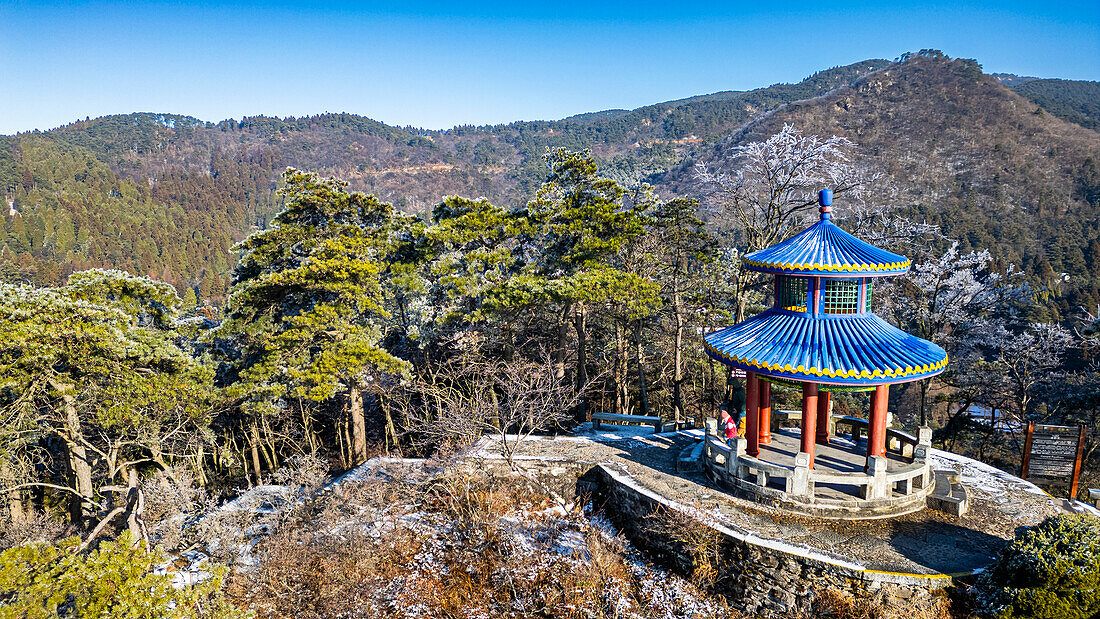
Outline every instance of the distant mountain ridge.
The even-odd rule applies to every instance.
[[[12,205],[0,241],[0,276],[53,283],[75,268],[115,266],[195,289],[198,298],[218,298],[234,260],[227,248],[250,231],[264,226],[279,204],[274,194],[280,171],[288,165],[346,179],[354,189],[370,191],[408,211],[426,213],[444,195],[484,196],[502,205],[520,205],[530,198],[545,174],[542,156],[548,148],[590,149],[599,160],[602,172],[625,183],[650,182],[664,192],[692,193],[687,165],[712,155],[715,145],[758,136],[777,119],[815,110],[813,117],[825,114],[847,92],[861,92],[884,75],[903,75],[915,85],[905,96],[962,119],[975,107],[1016,96],[990,76],[982,92],[961,104],[945,89],[934,99],[920,88],[922,81],[981,80],[980,68],[951,61],[919,57],[900,63],[874,59],[821,71],[795,84],[779,84],[748,91],[722,91],[625,110],[589,112],[553,121],[523,121],[491,126],[459,126],[442,131],[392,126],[354,114],[337,113],[298,118],[250,117],[213,123],[178,114],[138,113],[78,121],[53,130],[0,137],[0,183]],[[896,115],[878,120],[901,140],[925,127],[924,111],[898,97],[893,87],[868,94]],[[1038,83],[1050,99],[1038,105],[1051,117],[1081,112],[1059,107],[1077,90],[1045,86],[1050,80],[1019,81],[1015,89]],[[871,150],[885,147],[843,122],[819,128],[844,134]],[[1055,124],[1027,122],[1028,131],[1050,131]],[[950,140],[933,156],[952,158]],[[1047,163],[1005,162],[1008,170]],[[1057,163],[1076,170],[1083,164],[1075,153],[1074,163]],[[816,123],[801,119],[808,131],[820,130]],[[1060,189],[1054,193],[1060,201],[1074,194]],[[1051,177],[1067,179],[1064,169]],[[955,83],[956,92],[972,91]]]
[[[1007,86],[1011,88],[1027,82],[1037,80],[1042,78],[1004,73],[992,73],[991,76]]]
[[[809,134],[845,136],[858,144],[865,164],[884,174],[886,182],[875,199],[881,203],[900,205],[912,219],[937,224],[946,237],[940,245],[959,240],[962,251],[989,249],[1001,269],[1013,264],[1049,290],[1045,293],[1056,315],[1043,317],[1058,320],[1096,306],[1100,291],[1100,134],[1051,114],[1037,113],[1035,104],[1005,87],[1000,80],[982,73],[975,61],[917,56],[870,75],[819,99],[792,103],[755,120],[717,144],[701,150],[663,178],[661,184],[674,194],[699,194],[693,172],[695,164],[720,165],[727,149],[771,136],[787,122]],[[1017,87],[1023,88],[1049,80],[1033,80]],[[838,212],[843,214],[843,198],[838,198]]]

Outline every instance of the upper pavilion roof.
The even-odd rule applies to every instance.
[[[743,262],[749,270],[772,273],[809,276],[858,277],[895,275],[903,273],[910,268],[909,258],[876,247],[843,230],[831,221],[831,192],[822,196],[823,203],[820,221],[798,234],[776,245],[744,255]]]

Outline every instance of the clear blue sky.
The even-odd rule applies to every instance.
[[[937,47],[952,57],[976,58],[988,72],[1100,80],[1100,1],[1065,3],[1055,1],[914,3],[758,1],[752,3],[527,1],[469,4],[461,1],[372,3],[293,1],[270,7],[248,2],[25,2],[0,0],[0,133],[50,128],[80,118],[136,111],[179,112],[212,121],[261,114],[282,116],[347,111],[395,124],[439,128],[527,119],[554,119],[585,111],[633,107],[709,92],[746,89],[798,80],[820,69],[876,57],[891,59],[906,51]]]

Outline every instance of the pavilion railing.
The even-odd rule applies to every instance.
[[[886,451],[899,457],[912,459],[919,443],[919,438],[908,433],[891,428],[886,428]],[[853,442],[858,444],[862,435],[866,436],[869,431],[869,424],[868,420],[856,417],[846,416],[838,416],[833,419],[838,434],[840,427],[849,427]]]
[[[869,456],[867,471],[853,472],[826,472],[808,468],[809,456],[805,453],[798,453],[792,466],[774,463],[750,456],[746,453],[747,440],[741,437],[725,440],[718,437],[716,420],[707,419],[703,456],[705,466],[711,477],[725,484],[765,496],[824,506],[834,505],[846,505],[852,501],[818,496],[816,490],[818,484],[842,485],[856,488],[859,499],[868,500],[913,497],[930,486],[930,469],[926,460],[931,441],[931,430],[922,427],[919,439],[902,432],[893,431],[897,445],[893,453],[912,459],[910,463],[894,471],[888,471],[887,458],[880,456]],[[845,418],[857,425],[861,421],[866,426],[866,421],[855,418]]]

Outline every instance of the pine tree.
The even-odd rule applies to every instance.
[[[0,468],[23,471],[18,485],[59,487],[24,464],[37,452],[50,449],[47,436],[63,446],[61,457],[69,474],[60,487],[70,493],[70,517],[78,524],[94,511],[94,497],[99,486],[115,479],[125,479],[132,462],[151,460],[168,469],[170,454],[187,452],[190,441],[201,440],[212,408],[211,374],[174,345],[168,323],[178,304],[174,291],[166,285],[116,272],[74,273],[71,286],[41,289],[0,284],[0,372],[5,378],[0,403],[14,426],[30,429],[0,446]]]
[[[392,207],[367,194],[347,192],[344,183],[289,169],[284,176],[286,208],[275,217],[272,228],[251,236],[234,248],[242,254],[234,273],[226,319],[211,337],[234,339],[240,356],[226,361],[228,370],[239,378],[227,389],[248,415],[255,453],[264,415],[280,414],[293,399],[320,402],[343,396],[353,433],[351,448],[353,463],[366,459],[366,435],[362,393],[368,372],[403,372],[407,365],[381,346],[386,313],[381,275],[397,242],[391,234],[396,216]]]

